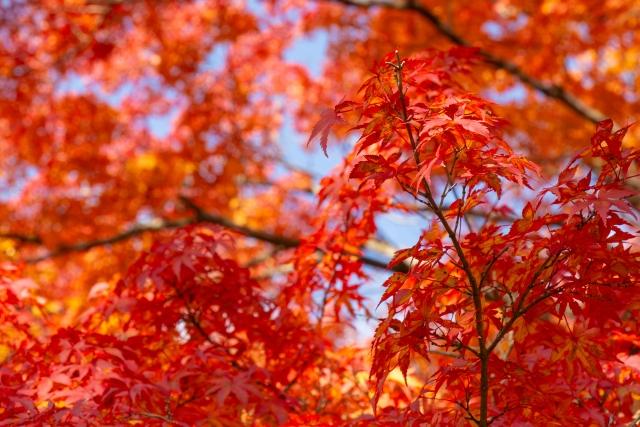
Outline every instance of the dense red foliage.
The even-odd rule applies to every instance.
[[[455,46],[438,49],[402,45],[365,70],[355,53],[381,35],[378,15],[371,15],[369,41],[348,42],[359,19],[368,15],[334,4],[304,5],[296,1],[269,1],[261,6],[214,0],[206,2],[8,2],[0,19],[0,110],[2,163],[0,213],[0,425],[55,426],[167,425],[190,426],[280,425],[479,426],[631,425],[640,419],[640,253],[637,210],[639,150],[628,142],[632,126],[622,127],[556,87],[555,91],[484,50],[467,47],[450,26],[429,16],[428,2],[397,3],[397,11],[381,10],[383,16],[412,11],[423,15]],[[578,125],[568,149],[536,149],[545,122],[516,128],[496,110],[515,116],[521,108],[498,106],[479,95],[486,63],[493,64],[595,124],[590,141]],[[305,133],[307,144],[335,157],[334,143],[346,149],[340,164],[314,187],[313,176],[285,162],[274,139],[289,117]],[[315,82],[305,69],[282,59],[288,37],[338,27],[345,50],[337,50],[323,78]],[[394,215],[414,222],[413,245],[396,249],[384,240],[384,220]],[[362,317],[376,322],[373,337],[354,337],[353,329]],[[227,50],[220,67],[209,57],[218,48]],[[147,123],[153,119],[170,128],[165,135]],[[555,145],[569,124],[547,135]],[[547,160],[540,167],[525,152]],[[342,98],[333,109],[318,109]],[[355,344],[368,339],[370,349]],[[378,255],[392,252],[388,262]]]

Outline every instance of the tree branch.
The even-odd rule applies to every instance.
[[[118,243],[148,232],[156,232],[185,226],[190,224],[205,223],[218,225],[248,237],[285,248],[295,248],[303,242],[298,238],[288,237],[259,230],[236,223],[226,217],[206,212],[196,205],[190,199],[182,198],[182,202],[194,212],[195,216],[188,217],[175,220],[164,220],[148,225],[137,225],[118,234],[109,237],[60,246],[43,255],[25,259],[27,263],[33,264],[70,253],[81,252],[97,247]],[[402,272],[408,272],[408,265],[400,264],[392,268],[388,268],[388,261],[382,261],[365,255],[349,254],[358,257],[364,265],[380,269]],[[366,248],[389,256],[396,250],[382,241],[372,239],[366,244]],[[0,236],[6,238],[34,244],[42,244],[42,237],[35,235],[23,235],[8,232]]]
[[[148,418],[150,418],[160,420],[171,425],[177,424],[176,423],[176,421],[175,421],[170,418],[169,417],[158,414],[147,412],[141,412],[139,413],[133,414],[133,419]]]
[[[19,241],[23,243],[34,244],[43,244],[43,243],[40,237],[35,235],[23,235],[18,233],[8,232],[6,233],[0,233],[0,239],[7,239]]]
[[[174,284],[173,288],[179,298],[184,302],[187,313],[186,320],[188,320],[196,330],[201,337],[207,342],[215,347],[220,348],[230,357],[229,364],[235,369],[242,372],[247,372],[246,368],[242,367],[238,361],[234,359],[227,349],[221,346],[213,340],[202,324],[198,319],[195,313],[190,306],[189,301]],[[296,408],[290,404],[288,396],[275,385],[261,381],[256,381],[256,384],[260,385],[273,392],[292,409]]]
[[[462,269],[467,277],[471,290],[475,316],[475,323],[479,344],[478,355],[481,367],[481,379],[480,414],[478,422],[479,427],[487,427],[487,423],[489,380],[488,368],[489,356],[484,335],[483,310],[481,287],[473,272],[455,232],[451,227],[434,198],[429,184],[426,178],[422,177],[421,181],[428,203],[447,233],[452,243],[461,265]],[[400,113],[408,135],[417,169],[422,166],[417,144],[408,117],[408,113],[402,78],[402,71],[403,63],[397,51],[396,52],[397,64],[391,64],[394,68],[401,109]]]
[[[74,244],[60,246],[52,250],[48,253],[40,256],[25,259],[25,263],[34,264],[49,259],[61,256],[69,253],[82,252],[96,247],[109,245],[130,239],[144,233],[150,232],[154,232],[181,227],[190,224],[194,222],[193,218],[186,218],[177,220],[165,220],[154,224],[146,225],[137,225],[121,233],[109,237],[82,242]],[[38,237],[34,242],[41,242],[42,238]],[[9,237],[18,240],[25,240],[15,237]]]
[[[557,100],[586,120],[595,123],[605,119],[606,115],[594,108],[590,107],[560,86],[546,83],[530,75],[517,65],[509,61],[499,57],[484,49],[479,49],[478,53],[487,63],[505,71],[517,78],[524,84],[550,98]],[[473,46],[473,44],[461,36],[443,21],[428,8],[414,0],[395,1],[375,0],[332,0],[345,5],[363,8],[379,7],[415,12],[429,22],[443,36],[456,45],[461,46]]]
[[[526,299],[535,286],[543,272],[549,268],[554,267],[563,250],[559,250],[556,254],[549,256],[535,272],[521,296],[519,297],[517,305],[514,309],[512,317],[507,322],[501,329],[487,349],[490,354],[500,342],[505,335],[510,331],[515,322],[533,306],[548,297],[553,295],[552,291],[543,292],[543,295],[530,304],[525,307],[525,303]]]
[[[216,224],[237,232],[246,236],[287,248],[293,248],[299,246],[302,242],[300,239],[277,235],[247,227],[236,223],[224,217],[208,213],[204,211],[190,200],[186,198],[181,198],[184,204],[195,212],[197,222],[204,222]],[[387,261],[380,261],[365,255],[360,256],[356,254],[351,254],[359,257],[364,264],[381,269],[389,269]],[[378,240],[372,240],[366,244],[366,247],[381,253],[381,248],[385,247],[385,252],[396,251]],[[393,268],[392,271],[408,272],[407,266],[403,264]]]

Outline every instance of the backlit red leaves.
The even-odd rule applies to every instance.
[[[490,205],[498,205],[506,187],[511,191],[534,190],[533,179],[541,180],[539,166],[513,153],[500,131],[505,122],[494,115],[488,103],[466,92],[453,81],[451,69],[439,62],[437,57],[398,62],[393,55],[375,69],[374,74],[362,87],[361,116],[353,129],[363,132],[356,144],[349,178],[363,187],[368,180],[383,192],[382,182],[391,181],[435,215],[416,246],[395,252],[389,267],[408,266],[408,272],[396,272],[385,281],[380,303],[387,310],[374,333],[371,375],[375,387],[374,404],[378,405],[396,368],[408,387],[412,368],[421,368],[421,387],[417,387],[413,407],[430,399],[454,402],[458,407],[450,412],[478,420],[482,413],[479,401],[481,381],[488,381],[491,392],[486,397],[488,415],[505,424],[552,422],[558,409],[549,407],[543,396],[553,394],[568,401],[560,411],[574,423],[603,421],[610,412],[628,420],[632,407],[616,406],[615,399],[623,399],[630,383],[614,376],[620,369],[637,379],[638,374],[616,360],[604,336],[628,323],[627,313],[640,307],[637,297],[640,278],[631,271],[640,269],[640,258],[630,249],[636,236],[632,231],[633,211],[626,199],[638,193],[628,185],[628,170],[638,151],[621,149],[625,129],[612,133],[612,122],[601,122],[592,140],[592,146],[560,173],[555,186],[541,189],[537,197],[523,200],[521,216],[506,227],[491,222],[492,213],[515,211],[506,205],[486,213],[482,226],[472,219]],[[576,161],[598,155],[605,163],[597,176],[584,170]],[[407,411],[416,423],[430,411],[423,405],[416,413]],[[596,402],[604,392],[613,396],[606,407]],[[505,401],[498,397],[515,391],[519,398]],[[625,295],[633,295],[634,305],[625,305]],[[488,376],[480,367],[487,362]],[[401,93],[398,78],[403,79]]]
[[[328,138],[333,127],[338,124],[344,123],[343,114],[352,111],[361,107],[358,103],[346,100],[339,103],[332,109],[326,109],[321,113],[320,118],[316,123],[312,129],[307,142],[308,147],[318,136],[320,140],[320,145],[326,157],[327,156]]]
[[[558,132],[584,139],[584,127],[560,115],[557,126],[540,120],[538,108],[511,109],[512,127],[496,115],[492,104],[463,87],[469,79],[477,92],[496,76],[500,87],[514,82],[486,69],[466,79],[479,58],[500,66],[498,58],[466,48],[427,52],[404,60],[395,52],[378,61],[352,100],[319,114],[315,107],[335,97],[324,89],[359,82],[364,53],[377,51],[389,39],[415,47],[434,30],[401,11],[372,9],[371,21],[362,19],[362,10],[339,9],[336,5],[286,1],[255,4],[214,0],[189,2],[7,3],[2,71],[2,177],[5,238],[0,239],[1,257],[32,260],[35,266],[0,265],[0,424],[15,425],[445,425],[612,425],[637,421],[639,385],[637,320],[640,316],[638,226],[632,206],[639,151],[625,146],[626,127],[615,131],[611,119],[599,123],[588,147],[548,184],[534,163],[514,153],[509,143],[527,144],[532,133],[545,143],[535,153],[567,143]],[[289,175],[273,136],[285,125],[310,131],[307,146],[317,140],[326,156],[330,134],[347,122],[358,137],[341,165],[320,182],[316,204],[314,178],[299,171]],[[291,38],[325,26],[351,40],[330,37],[325,76],[317,78],[287,59]],[[485,8],[495,25],[523,18],[522,36],[530,43],[532,26],[558,8],[573,26],[580,17],[556,1],[524,12],[513,2]],[[471,13],[453,15],[456,27],[469,29],[468,41],[486,40],[485,26],[471,19],[484,7],[465,5]],[[377,323],[370,355],[344,343],[364,336],[351,332],[373,318]],[[584,33],[610,46],[617,45],[598,24]],[[544,70],[541,81],[558,82],[567,74]],[[179,202],[185,192],[197,198],[202,208]],[[386,225],[401,218],[403,231],[387,233]],[[228,225],[234,232],[195,224],[208,221]],[[592,96],[594,102],[618,106],[616,98]],[[610,26],[625,19],[603,19],[602,7],[593,16]],[[394,271],[386,280],[368,267]],[[523,71],[541,66],[517,59]],[[411,32],[399,31],[398,20],[410,24]],[[375,312],[366,298],[380,296]],[[520,69],[501,65],[517,78]],[[370,22],[371,36],[359,26]],[[288,21],[301,15],[303,26]]]
[[[291,346],[304,345],[308,354],[313,354],[315,342],[308,327],[284,306],[273,312],[273,303],[265,300],[257,283],[250,278],[247,271],[225,256],[232,250],[226,234],[207,228],[188,228],[177,231],[172,240],[159,242],[133,265],[114,293],[95,298],[94,306],[85,316],[85,322],[73,328],[61,329],[40,341],[33,342],[17,329],[10,338],[17,343],[3,368],[1,400],[9,411],[0,412],[0,418],[18,425],[34,423],[80,422],[87,419],[100,424],[173,417],[187,424],[214,419],[232,423],[238,416],[238,407],[251,408],[265,423],[283,423],[296,404],[287,398],[277,385],[287,381],[291,371],[305,370],[305,359],[283,358]],[[9,284],[17,289],[21,283],[15,279]],[[17,318],[10,321],[16,328],[21,324]],[[0,312],[5,317],[8,312],[4,307]],[[21,375],[21,381],[15,382],[16,375]]]

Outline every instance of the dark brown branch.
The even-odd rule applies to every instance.
[[[35,235],[23,235],[16,233],[8,232],[6,233],[0,233],[0,239],[9,239],[18,241],[23,243],[34,244],[41,244],[43,243],[40,237]]]
[[[184,197],[180,199],[187,207],[194,211],[195,215],[194,222],[202,222],[215,224],[234,231],[251,238],[266,242],[279,246],[290,248],[299,246],[301,242],[299,239],[273,234],[259,230],[254,229],[235,223],[231,220],[222,216],[206,212],[189,199]]]
[[[542,294],[543,299],[538,299],[525,307],[526,298],[536,285],[540,277],[547,269],[555,266],[562,252],[561,250],[555,254],[548,257],[534,273],[525,290],[519,298],[517,305],[514,309],[512,317],[509,320],[498,333],[487,349],[490,354],[504,337],[509,332],[516,321],[532,307],[539,302],[554,294],[548,291]]]
[[[514,408],[508,407],[510,406],[505,406],[505,408],[499,413],[493,416],[488,420],[488,424],[490,425],[499,418],[506,414],[508,412]]]
[[[147,412],[141,412],[139,413],[133,414],[132,418],[135,419],[146,418],[150,418],[159,420],[172,425],[177,423],[169,417],[158,414]]]
[[[147,225],[138,225],[120,233],[109,237],[60,246],[43,255],[26,259],[26,263],[34,263],[72,253],[85,251],[96,247],[105,246],[121,242],[145,233],[162,231],[197,223],[203,223],[216,224],[245,236],[281,247],[288,248],[293,248],[301,245],[301,239],[279,235],[255,229],[236,223],[225,217],[203,211],[190,200],[183,198],[182,202],[195,212],[195,216],[174,220],[164,220],[155,224]],[[403,272],[408,272],[407,265],[401,264],[389,269],[387,261],[381,261],[365,255],[347,254],[359,257],[362,263],[375,268]],[[6,233],[1,236],[28,243],[42,244],[42,238],[36,235],[22,235],[14,233]],[[367,247],[378,252],[389,252],[394,250],[382,242],[372,240]]]
[[[195,212],[197,221],[216,224],[237,232],[246,236],[287,248],[297,247],[302,243],[300,239],[277,235],[237,224],[226,218],[205,212],[190,200],[186,198],[182,198],[183,203]],[[363,263],[372,267],[383,269],[389,269],[387,261],[380,261],[365,255],[360,256],[353,253],[354,256],[358,256]],[[408,272],[407,266],[403,264],[397,266],[392,269],[393,271]],[[372,246],[381,243],[376,241]]]
[[[605,114],[587,105],[560,86],[546,83],[528,74],[517,65],[509,61],[499,57],[484,49],[479,49],[478,53],[487,63],[505,71],[517,78],[524,84],[547,96],[560,102],[580,116],[592,123],[596,123],[606,118]],[[429,22],[442,35],[454,44],[461,46],[472,46],[473,44],[458,34],[428,8],[414,0],[395,1],[369,0],[332,0],[346,5],[364,8],[381,7],[415,12]]]
[[[480,425],[480,421],[474,416],[470,409],[468,405],[464,405],[459,402],[455,401],[452,401],[454,404],[464,410],[467,414],[466,418],[471,421],[476,425]]]
[[[178,220],[166,220],[157,224],[149,225],[141,225],[135,226],[121,233],[109,237],[82,242],[74,244],[59,246],[48,253],[44,255],[26,259],[25,262],[30,263],[37,263],[44,260],[61,256],[66,254],[85,251],[96,247],[109,245],[124,241],[142,234],[149,232],[159,231],[181,227],[194,222],[192,218],[186,218]],[[42,240],[38,236],[38,242]],[[23,240],[18,238],[15,240]]]
[[[481,289],[485,283],[486,279],[490,273],[494,265],[497,261],[508,249],[508,247],[504,247],[500,252],[493,256],[491,260],[487,266],[486,266],[481,275],[479,286]]]

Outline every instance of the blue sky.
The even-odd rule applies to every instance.
[[[318,176],[326,175],[330,170],[339,164],[344,154],[337,144],[328,144],[328,157],[323,154],[317,143],[308,148],[303,144],[309,137],[299,133],[294,130],[290,116],[285,121],[281,131],[280,146],[287,161],[313,173]],[[305,66],[313,77],[317,77],[321,74],[328,42],[327,34],[322,32],[315,32],[312,36],[296,40],[285,54],[285,59]],[[411,245],[415,243],[415,227],[398,225],[392,218],[384,218],[379,225],[385,234],[393,235],[396,244]],[[388,276],[387,272],[374,269],[368,269],[372,281],[362,288],[363,294],[369,298],[369,307],[373,312],[382,293],[382,284]],[[349,336],[358,342],[364,343],[372,334],[377,322],[373,320],[368,320],[363,317],[358,317],[354,324],[355,328]],[[377,310],[374,315],[382,315],[381,310]],[[373,257],[377,254],[369,254]]]

